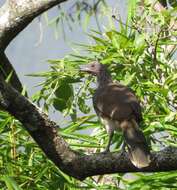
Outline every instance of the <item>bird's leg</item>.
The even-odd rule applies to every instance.
[[[109,136],[108,143],[106,147],[106,148],[103,153],[111,152],[110,151],[110,147],[112,139],[114,134],[114,130],[109,131],[109,135],[108,133]]]
[[[120,154],[125,154],[123,153],[127,150],[125,150],[126,144],[124,141],[120,151]]]
[[[122,147],[123,148],[121,148],[124,153],[125,151],[126,143],[124,141]]]

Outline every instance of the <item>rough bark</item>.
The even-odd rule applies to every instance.
[[[9,82],[14,88],[20,92],[21,92],[23,88],[21,83],[16,72],[11,64],[8,59],[4,52],[0,52],[0,76],[4,78],[5,80],[9,75],[11,76]]]
[[[116,152],[104,154],[105,153],[99,153],[91,155],[82,155],[77,152],[72,151],[67,143],[59,134],[58,130],[59,126],[55,123],[49,120],[48,116],[26,98],[23,96],[10,85],[8,84],[1,78],[0,81],[0,106],[11,114],[21,122],[25,128],[37,143],[50,160],[54,162],[56,166],[69,175],[81,180],[82,180],[89,176],[107,174],[121,172],[152,172],[176,170],[177,168],[177,148],[169,147],[159,152],[152,152],[152,162],[150,166],[146,168],[142,169],[138,169],[132,165],[126,153],[121,154]]]

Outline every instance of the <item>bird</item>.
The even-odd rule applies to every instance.
[[[109,152],[111,143],[114,133],[114,131],[121,130],[124,138],[124,142],[127,147],[129,159],[136,168],[143,168],[149,166],[151,161],[150,149],[148,145],[145,137],[143,133],[140,129],[140,123],[142,120],[142,115],[140,103],[136,96],[131,88],[125,86],[118,81],[114,82],[110,74],[109,74],[107,66],[97,61],[94,61],[79,69],[83,72],[85,72],[97,77],[97,87],[94,92],[93,97],[93,106],[96,113],[105,127],[109,137],[107,146],[104,152],[105,153]]]

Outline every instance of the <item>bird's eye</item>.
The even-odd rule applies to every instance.
[[[94,64],[92,64],[91,67],[94,67]]]

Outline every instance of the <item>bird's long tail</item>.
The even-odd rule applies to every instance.
[[[137,168],[141,168],[146,167],[150,164],[151,160],[150,159],[150,153],[149,148],[146,142],[146,140],[143,134],[135,120],[130,120],[132,121],[125,121],[121,123],[121,128],[122,128],[126,144],[127,144],[129,156],[131,161]]]

